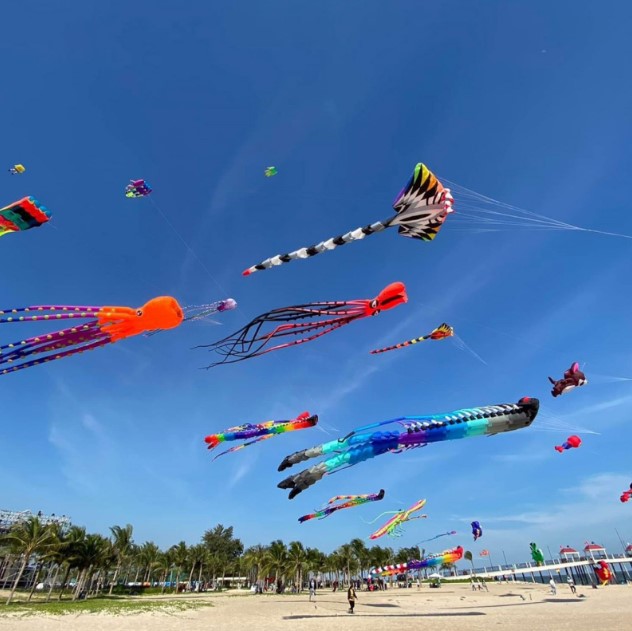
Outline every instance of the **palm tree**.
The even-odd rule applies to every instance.
[[[252,580],[252,572],[254,572],[254,578],[253,583],[258,584],[260,575],[263,571],[266,561],[267,549],[261,545],[256,545],[247,549],[243,556],[245,566],[249,572]]]
[[[66,534],[64,543],[59,552],[62,565],[66,563],[66,572],[61,584],[61,588],[58,600],[61,601],[72,568],[76,566],[77,558],[81,547],[86,537],[86,531],[84,527],[72,526]]]
[[[144,543],[140,548],[138,558],[144,573],[143,578],[143,582],[151,582],[151,577],[154,570],[160,554],[160,548],[153,542],[149,541]]]
[[[340,567],[346,574],[349,585],[351,582],[351,571],[356,569],[357,563],[353,548],[350,544],[344,544],[336,550],[340,563]]]
[[[115,555],[116,555],[117,563],[114,575],[110,584],[109,594],[112,595],[113,590],[117,583],[118,578],[123,564],[130,554],[133,544],[132,533],[133,535],[133,527],[130,523],[123,527],[117,525],[110,527],[113,539],[112,543]]]
[[[73,600],[76,600],[84,589],[86,583],[89,577],[91,580],[93,570],[108,567],[115,562],[115,555],[110,540],[98,534],[88,534],[82,542],[77,546],[76,555],[76,566],[80,571],[79,575],[73,596]],[[91,588],[92,580],[88,588]]]
[[[269,545],[266,555],[266,560],[265,565],[270,571],[274,572],[275,582],[278,585],[279,578],[284,579],[288,560],[287,549],[284,543],[280,540],[275,540]]]
[[[175,587],[175,591],[177,594],[182,568],[186,566],[188,562],[188,556],[189,552],[185,542],[181,541],[176,545],[172,546],[170,549],[173,555],[174,564],[176,568]]]
[[[54,532],[49,528],[41,523],[38,517],[32,516],[25,520],[18,523],[3,537],[3,541],[8,543],[13,552],[22,555],[22,562],[6,603],[8,606],[11,602],[20,580],[31,557],[35,554],[45,553],[53,547],[56,541]]]
[[[156,568],[160,570],[161,574],[160,581],[162,584],[161,594],[164,594],[166,588],[167,578],[170,573],[174,563],[173,558],[173,554],[172,550],[168,550],[168,551],[161,553],[158,558],[156,564]]]
[[[360,571],[360,577],[363,578],[364,570],[369,570],[370,560],[370,553],[363,540],[358,538],[351,539],[350,545],[354,556],[358,564]]]
[[[301,542],[295,541],[289,543],[288,556],[288,570],[294,573],[294,580],[299,592],[302,591],[303,579],[303,569],[308,559],[306,550]]]
[[[208,552],[205,546],[200,544],[189,547],[189,562],[191,566],[188,581],[188,588],[191,589],[193,579],[193,575],[195,568],[199,565],[201,575],[201,568],[204,562],[205,558],[208,554]]]
[[[474,576],[474,571],[473,556],[471,551],[465,551],[464,555],[464,558],[470,562],[472,567],[472,576]]]

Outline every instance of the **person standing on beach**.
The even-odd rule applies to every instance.
[[[347,598],[349,603],[349,607],[350,607],[348,612],[352,614],[354,613],[355,600],[357,599],[357,595],[355,589],[351,583],[347,592]]]
[[[567,583],[573,594],[576,594],[576,588],[575,584],[573,580],[570,576],[568,576],[567,581]]]
[[[556,595],[557,592],[555,582],[553,578],[551,578],[549,582],[551,592],[549,592],[553,595]]]
[[[311,578],[309,582],[309,600],[311,603],[313,597],[315,602],[316,592],[316,582],[314,578]]]

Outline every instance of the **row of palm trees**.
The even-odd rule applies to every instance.
[[[315,548],[306,548],[299,540],[287,544],[278,539],[267,545],[255,545],[245,550],[241,541],[233,535],[233,528],[220,525],[206,531],[198,544],[188,546],[183,540],[163,551],[152,540],[139,545],[134,542],[132,525],[110,527],[110,537],[86,532],[85,528],[75,526],[65,529],[58,524],[43,525],[37,516],[15,524],[8,533],[0,537],[0,584],[11,576],[11,589],[6,602],[10,604],[19,585],[29,569],[31,579],[29,601],[40,579],[48,589],[46,601],[51,600],[54,588],[60,587],[57,598],[61,600],[67,587],[72,586],[72,599],[106,592],[111,594],[118,584],[139,583],[160,584],[162,593],[204,584],[224,584],[227,576],[247,576],[252,585],[272,578],[276,583],[293,584],[300,590],[310,574],[325,576],[348,584],[354,577],[364,577],[372,567],[404,562],[423,553],[417,548],[402,548],[397,551],[387,547],[375,546],[368,548],[361,539],[354,539],[329,555]]]

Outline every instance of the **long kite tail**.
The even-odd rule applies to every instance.
[[[346,233],[326,240],[308,247],[304,247],[289,253],[277,255],[264,260],[264,261],[245,270],[242,275],[247,276],[255,272],[264,270],[287,263],[293,260],[309,258],[321,253],[332,250],[347,243],[363,239],[368,236],[382,231],[389,227],[391,221],[397,218],[396,216],[388,220],[375,222],[375,223],[350,231]]]
[[[400,343],[380,349],[370,351],[371,354],[377,354],[398,349],[419,343],[428,339],[437,340],[446,338],[454,335],[454,328],[446,323],[443,323],[429,334]]]
[[[386,352],[398,349],[419,343],[426,340],[430,338],[430,334],[425,336],[423,336],[409,340],[405,342],[375,350],[370,351],[370,354],[377,354]]]

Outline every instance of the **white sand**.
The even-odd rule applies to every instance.
[[[65,629],[81,631],[181,631],[238,631],[245,628],[258,631],[303,629],[317,631],[356,629],[366,631],[381,627],[404,631],[416,629],[431,629],[439,631],[487,631],[496,628],[506,631],[623,631],[632,630],[632,586],[610,586],[596,590],[578,586],[578,594],[584,594],[585,598],[574,597],[566,585],[558,586],[558,596],[549,596],[547,587],[530,583],[489,584],[489,592],[472,592],[469,585],[445,585],[439,589],[428,588],[394,589],[383,592],[359,592],[354,616],[347,613],[346,592],[318,591],[316,604],[310,603],[307,595],[203,595],[182,596],[185,600],[198,599],[213,603],[213,607],[172,613],[165,611],[136,614],[86,614],[59,616],[0,617],[0,630],[23,631],[42,631]]]

